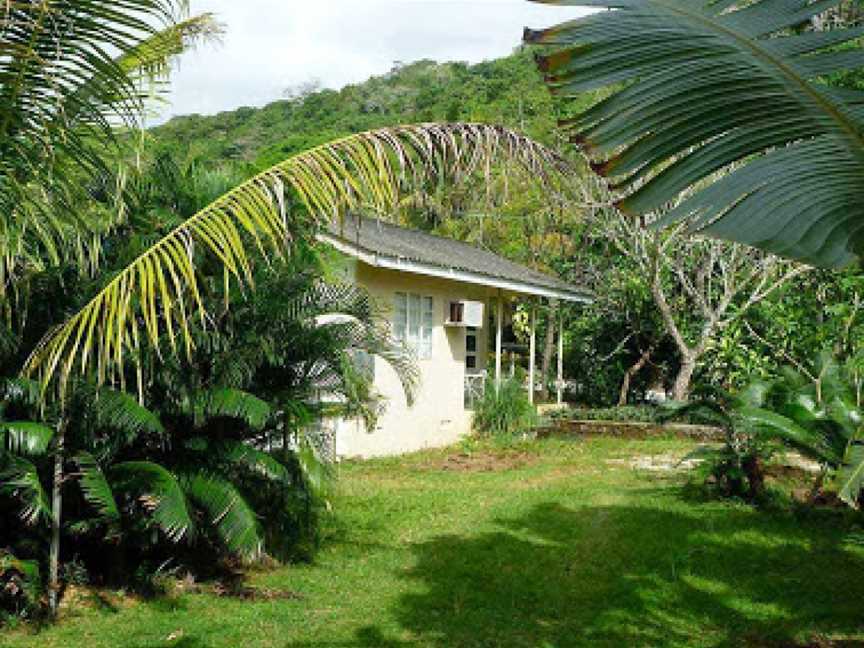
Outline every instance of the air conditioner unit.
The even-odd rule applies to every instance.
[[[463,301],[453,301],[446,303],[445,322],[445,326],[456,327],[482,327],[484,318],[484,302],[461,300]]]

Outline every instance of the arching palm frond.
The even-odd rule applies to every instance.
[[[0,422],[0,454],[7,452],[15,455],[28,456],[39,456],[45,454],[54,436],[54,430],[46,425],[30,421],[16,421],[12,422]]]
[[[146,98],[154,96],[154,85],[166,73],[169,60],[196,40],[213,36],[219,30],[210,15],[188,18],[184,0],[131,0],[120,3],[109,0],[58,0],[50,2],[5,2],[0,10],[0,38],[4,45],[0,68],[0,208],[0,273],[8,274],[22,258],[34,263],[82,254],[104,229],[106,218],[91,219],[90,208],[82,208],[93,180],[108,173],[106,146],[114,143],[117,126],[141,126]]]
[[[262,557],[264,541],[260,531],[256,514],[233,484],[219,477],[203,473],[199,473],[183,477],[183,485],[191,500],[207,512],[208,520],[216,530],[221,540],[230,551],[248,560],[254,560]]]
[[[93,417],[93,421],[97,427],[111,430],[122,435],[128,442],[140,434],[165,435],[165,429],[158,415],[140,404],[135,398],[123,392],[105,388],[95,389],[91,397],[87,399],[88,415]]]
[[[271,414],[270,405],[265,401],[250,393],[237,389],[221,387],[195,391],[193,404],[195,420],[200,422],[209,418],[224,417],[242,420],[253,429],[260,430],[267,422]]]
[[[239,441],[226,440],[213,444],[204,444],[210,456],[220,461],[233,464],[269,480],[286,484],[291,482],[291,473],[282,463],[269,454],[250,445]]]
[[[317,497],[323,497],[326,493],[327,487],[331,476],[330,465],[322,459],[311,444],[307,442],[303,442],[297,452],[297,459],[303,478],[311,492]]]
[[[156,463],[141,461],[119,463],[111,468],[108,474],[109,481],[115,492],[127,492],[135,496],[150,513],[158,526],[173,543],[194,535],[194,523],[189,510],[184,492],[176,477],[170,471]]]
[[[574,138],[594,161],[595,170],[611,179],[622,196],[618,204],[625,213],[646,214],[669,207],[688,189],[690,195],[665,215],[659,225],[686,220],[693,231],[758,247],[773,253],[825,267],[839,267],[850,263],[864,251],[864,207],[859,194],[864,182],[864,93],[829,86],[824,80],[837,72],[864,66],[864,50],[843,46],[864,35],[864,28],[799,33],[811,19],[837,5],[841,0],[534,0],[546,4],[612,8],[542,31],[526,30],[526,41],[559,49],[538,59],[553,92],[563,96],[602,89],[608,97],[566,123]]]
[[[27,525],[34,525],[43,520],[47,521],[51,519],[51,508],[47,494],[40,480],[38,472],[34,464],[27,460],[16,456],[10,456],[5,458],[0,475],[0,493],[17,500],[20,505],[20,517]]]
[[[291,308],[298,319],[314,317],[315,327],[327,330],[342,341],[341,348],[358,351],[381,358],[394,370],[402,385],[408,404],[413,404],[420,382],[420,372],[415,353],[405,345],[393,340],[388,324],[375,312],[368,293],[364,288],[351,284],[317,282],[310,291],[302,296]]]
[[[26,373],[40,373],[44,384],[59,372],[62,381],[76,367],[84,372],[95,365],[100,381],[117,373],[129,351],[140,348],[144,337],[160,352],[159,341],[163,331],[173,352],[181,343],[189,351],[193,342],[189,329],[190,318],[197,315],[205,324],[205,311],[195,270],[195,249],[204,249],[215,255],[224,267],[226,276],[247,284],[252,279],[252,248],[265,257],[279,256],[289,252],[294,234],[304,231],[307,218],[303,211],[289,207],[291,191],[299,197],[307,212],[320,221],[341,216],[360,206],[386,213],[406,188],[420,186],[434,178],[463,178],[494,163],[510,163],[543,178],[562,171],[564,163],[549,150],[505,128],[476,124],[427,124],[382,129],[354,135],[300,153],[256,175],[201,210],[154,245],[123,270],[78,313],[46,337],[27,362]]]
[[[86,501],[93,506],[96,511],[112,530],[116,531],[120,521],[120,512],[115,499],[113,490],[100,466],[93,456],[86,452],[80,452],[75,459],[79,469],[79,484]]]

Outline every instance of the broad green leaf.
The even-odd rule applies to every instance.
[[[564,124],[593,161],[593,169],[610,179],[621,209],[628,214],[661,214],[657,227],[686,221],[691,231],[738,242],[822,267],[842,267],[859,258],[864,247],[864,206],[858,193],[864,184],[864,92],[830,88],[823,80],[832,73],[864,66],[864,52],[854,47],[835,52],[836,46],[862,37],[861,28],[820,33],[794,33],[812,18],[839,4],[839,0],[748,0],[711,2],[704,0],[534,0],[545,4],[611,8],[541,31],[526,30],[525,41],[554,48],[537,58],[552,92],[567,97],[603,88],[602,101]]]

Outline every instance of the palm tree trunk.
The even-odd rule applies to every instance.
[[[54,461],[54,470],[52,488],[52,520],[49,559],[49,604],[52,617],[57,615],[60,585],[59,576],[59,564],[62,514],[62,494],[61,489],[64,476],[63,470],[64,464],[66,417],[64,412],[58,424]]]

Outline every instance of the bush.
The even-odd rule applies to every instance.
[[[644,405],[640,406],[627,406],[604,408],[568,409],[562,411],[559,415],[582,420],[595,420],[619,422],[636,422],[653,423],[659,421],[659,412],[657,406]]]
[[[42,590],[38,563],[33,560],[21,560],[8,551],[0,549],[0,626],[12,621],[33,616],[39,609]]]
[[[527,433],[536,426],[539,420],[534,407],[530,400],[521,375],[517,374],[513,377],[503,380],[497,390],[494,378],[487,379],[483,397],[477,401],[473,422],[474,431],[482,436],[514,436]]]

